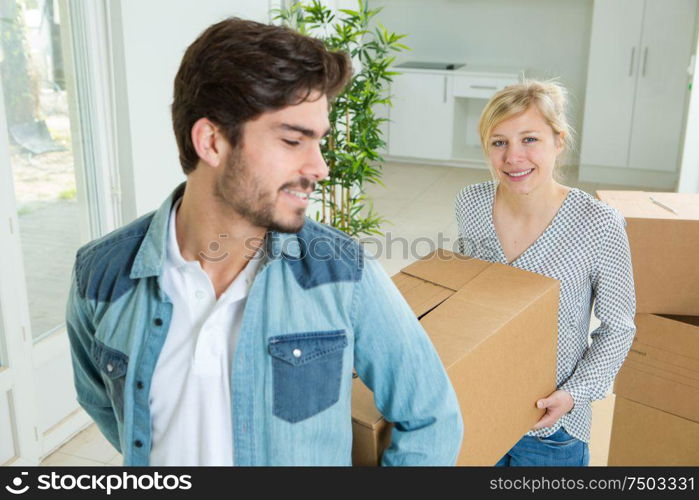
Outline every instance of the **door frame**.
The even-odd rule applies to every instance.
[[[0,395],[7,398],[10,412],[11,431],[13,439],[14,455],[8,463],[20,465],[31,465],[39,462],[40,448],[38,432],[36,425],[37,413],[34,396],[35,392],[32,365],[33,340],[30,334],[29,315],[22,254],[9,151],[9,138],[5,110],[3,89],[0,85],[0,151],[7,152],[0,155],[0,215],[0,247],[3,251],[0,261],[0,305],[3,321],[3,335],[0,339],[3,355],[3,364],[0,368]]]

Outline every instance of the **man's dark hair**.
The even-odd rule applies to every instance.
[[[180,163],[186,175],[194,170],[199,159],[191,139],[191,129],[198,119],[206,117],[219,127],[233,147],[239,146],[243,124],[264,113],[302,102],[315,90],[331,99],[341,92],[351,75],[351,63],[345,53],[328,51],[322,41],[298,33],[288,28],[234,18],[230,18],[209,27],[189,46],[184,55],[174,83],[174,97],[172,107],[173,126],[179,150]]]

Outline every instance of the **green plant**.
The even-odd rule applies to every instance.
[[[340,9],[337,15],[318,0],[293,2],[289,7],[275,11],[275,19],[299,32],[320,38],[329,50],[341,50],[349,54],[354,63],[355,73],[345,89],[334,101],[329,116],[332,131],[322,143],[322,150],[330,170],[328,178],[319,183],[312,199],[321,203],[321,209],[316,218],[339,229],[352,236],[380,234],[379,227],[385,220],[376,214],[365,196],[364,187],[366,183],[382,183],[380,179],[383,159],[378,151],[386,145],[380,127],[386,119],[376,116],[378,106],[390,106],[391,100],[388,90],[392,77],[398,73],[389,69],[395,58],[394,53],[409,49],[399,41],[406,36],[391,32],[381,25],[370,28],[371,21],[381,9],[370,9],[367,0],[358,0],[357,10]]]
[[[27,215],[33,212],[34,210],[33,208],[26,205],[21,205],[17,210],[17,214],[18,216],[22,216]]]
[[[67,200],[67,201],[75,199],[77,194],[76,190],[77,189],[73,187],[62,191],[58,193],[58,198],[62,200]]]

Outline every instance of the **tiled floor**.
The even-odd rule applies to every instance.
[[[381,228],[387,235],[381,239],[380,255],[376,243],[366,243],[367,252],[376,256],[391,276],[419,256],[426,254],[442,234],[442,248],[451,248],[456,238],[457,232],[453,212],[454,197],[462,186],[490,179],[486,170],[400,164],[387,164],[384,169],[383,181],[386,187],[378,185],[369,187],[368,194],[374,204],[374,210],[388,220]],[[99,432],[93,424],[47,458],[42,464],[55,466],[68,465],[120,465],[121,457]],[[614,396],[610,395],[606,399],[593,403],[593,417],[592,436],[590,445],[591,465],[606,465],[611,427]],[[622,189],[624,187],[586,184],[563,180],[565,184],[577,187],[593,194],[596,189]],[[390,257],[385,243],[389,233],[393,241]],[[590,328],[594,328],[599,324],[594,317]],[[568,176],[575,178],[574,172]],[[414,245],[412,253],[409,245]]]
[[[47,457],[41,464],[48,466],[97,466],[120,465],[122,457],[106,439],[102,435],[94,423],[85,430],[78,434],[74,437],[57,451]]]

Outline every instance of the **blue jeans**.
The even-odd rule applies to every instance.
[[[589,462],[589,451],[588,444],[573,437],[566,432],[561,426],[554,434],[545,438],[525,435],[495,465],[500,467],[513,466],[587,466]]]

